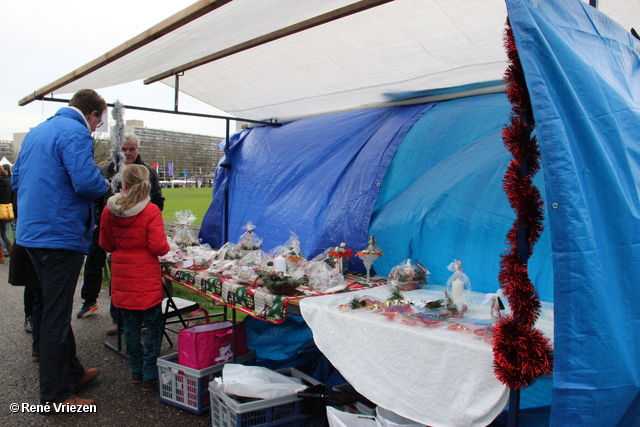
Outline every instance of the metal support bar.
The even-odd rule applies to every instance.
[[[507,426],[511,427],[519,426],[520,399],[520,390],[511,389],[509,396],[509,406]]]
[[[127,105],[122,105],[125,109],[145,111],[152,112],[172,114],[196,117],[211,118],[218,119],[239,121],[258,124],[268,126],[281,126],[281,124],[276,121],[263,121],[229,116],[213,115],[201,113],[194,113],[160,109]],[[71,100],[49,97],[39,97],[38,100],[54,102],[68,103]],[[114,103],[107,103],[107,107],[114,107]]]
[[[517,240],[519,260],[524,266],[528,266],[529,250],[530,252],[529,241],[529,236],[522,220],[518,218]],[[510,389],[508,418],[507,427],[517,427],[519,424],[520,400],[520,389]],[[520,177],[525,177],[531,174],[531,168],[528,161],[522,161],[518,173]],[[531,128],[527,125],[527,137],[530,141],[531,135]],[[520,119],[523,123],[527,123],[527,118],[521,116]],[[515,316],[514,320],[517,324],[520,320]]]
[[[589,0],[589,5],[597,9],[598,9],[598,0]]]

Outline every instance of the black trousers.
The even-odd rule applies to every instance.
[[[105,252],[99,245],[99,227],[94,230],[90,251],[86,258],[84,266],[83,284],[81,291],[81,297],[86,303],[91,305],[96,303],[100,292],[102,284],[103,270],[107,257]]]

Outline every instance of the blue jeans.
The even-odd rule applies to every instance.
[[[84,257],[81,252],[61,249],[27,248],[40,282],[40,288],[35,291],[33,313],[34,325],[39,331],[39,347],[40,399],[42,404],[63,402],[71,396],[69,387],[79,381],[84,373],[84,368],[76,356],[76,346],[71,324],[73,297]]]
[[[126,350],[131,367],[133,373],[143,373],[143,379],[155,379],[158,375],[156,364],[157,357],[159,356],[163,335],[163,323],[162,303],[143,311],[141,310],[134,310],[120,309],[124,319],[124,337],[126,345]],[[147,329],[145,334],[144,347],[141,342],[141,330],[143,322]]]

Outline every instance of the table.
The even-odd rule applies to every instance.
[[[173,266],[165,266],[163,270],[163,278],[187,288],[207,297],[214,301],[261,320],[277,324],[284,322],[287,314],[299,314],[298,301],[303,298],[324,295],[311,289],[307,286],[301,286],[295,295],[288,296],[274,295],[265,288],[248,286],[231,277],[224,277],[205,270],[194,270],[187,268],[180,268]],[[349,275],[345,279],[347,286],[341,293],[356,291],[376,287],[387,283],[385,278],[372,279],[370,283],[366,283],[363,277]]]
[[[488,425],[507,405],[509,389],[494,377],[492,346],[485,337],[473,333],[447,329],[444,325],[429,327],[406,324],[402,316],[392,319],[368,309],[345,310],[338,307],[348,302],[355,296],[386,300],[390,294],[389,284],[347,295],[337,294],[302,300],[300,304],[303,317],[312,330],[315,341],[319,349],[357,391],[378,405],[402,416],[430,426],[465,427]],[[432,287],[403,293],[404,298],[429,301],[443,298],[443,287]],[[473,293],[475,307],[472,321],[489,323],[489,306],[479,307],[485,295]],[[553,311],[546,307],[537,325],[549,338],[553,340]]]

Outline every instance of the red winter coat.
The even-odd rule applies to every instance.
[[[137,205],[122,213],[117,210],[115,201],[123,195],[117,193],[107,201],[107,209],[103,210],[100,225],[99,245],[107,252],[112,252],[111,276],[111,298],[115,307],[133,310],[146,310],[161,303],[164,297],[161,273],[158,257],[166,254],[170,249],[164,230],[164,224],[161,213],[156,205],[150,202],[148,197]]]

